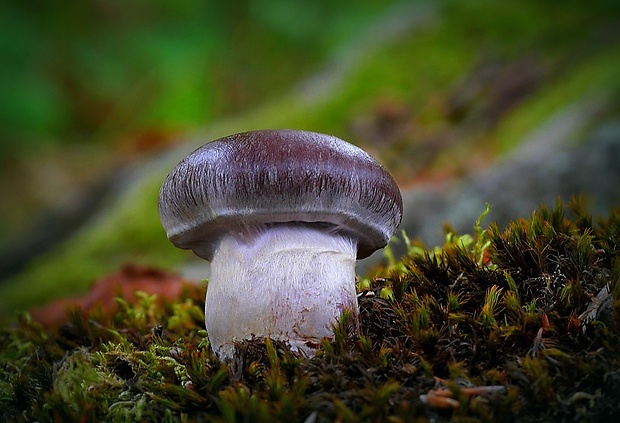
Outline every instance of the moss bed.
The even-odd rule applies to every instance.
[[[458,236],[448,229],[445,246],[431,250],[408,242],[409,254],[382,269],[383,275],[360,284],[361,333],[350,333],[346,313],[334,328],[334,339],[324,339],[315,358],[296,357],[284,344],[255,339],[238,345],[236,360],[223,364],[210,351],[203,320],[204,289],[187,289],[182,301],[165,304],[146,294],[131,304],[119,298],[113,312],[94,311],[87,315],[73,310],[67,324],[46,330],[24,313],[0,329],[0,421],[352,421],[608,421],[620,415],[620,208],[595,221],[576,200],[566,206],[541,207],[527,219],[516,220],[503,230],[492,224],[484,230],[477,221],[473,235]]]

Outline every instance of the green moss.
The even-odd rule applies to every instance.
[[[503,231],[493,224],[484,230],[478,222],[473,236],[449,236],[444,247],[433,251],[413,246],[409,255],[384,271],[386,277],[376,279],[358,296],[361,315],[360,334],[351,333],[348,313],[334,327],[334,339],[324,339],[315,358],[298,357],[284,343],[267,340],[252,340],[237,344],[236,360],[223,364],[211,353],[203,326],[203,292],[198,289],[185,293],[185,299],[177,304],[159,303],[154,296],[143,295],[133,305],[119,299],[116,309],[107,314],[96,311],[87,317],[75,311],[66,325],[45,330],[25,315],[0,330],[1,420],[177,421],[351,421],[607,421],[616,415],[620,392],[619,296],[620,274],[620,209],[595,222],[577,202],[570,202],[567,211],[560,202],[553,208],[542,207],[526,219],[515,220]],[[388,299],[377,294],[387,286],[393,294]]]

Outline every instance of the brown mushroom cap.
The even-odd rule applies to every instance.
[[[402,198],[397,185],[388,172],[375,160],[362,150],[333,136],[296,130],[262,130],[233,135],[216,140],[200,147],[179,163],[168,176],[161,187],[159,199],[159,212],[162,224],[171,242],[179,248],[191,249],[199,256],[211,261],[219,239],[224,233],[249,231],[275,224],[298,222],[325,226],[330,230],[352,237],[358,241],[358,258],[364,258],[386,245],[400,223],[402,215]]]

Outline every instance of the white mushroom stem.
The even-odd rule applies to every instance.
[[[227,235],[222,238],[211,262],[211,272],[206,296],[205,315],[206,328],[212,348],[222,358],[231,358],[234,352],[232,342],[259,337],[287,341],[293,349],[312,356],[321,338],[333,336],[332,327],[345,309],[351,310],[353,319],[357,319],[358,313],[355,285],[355,265],[357,246],[355,240],[321,229],[303,225],[297,226],[291,224],[271,227],[254,234]]]

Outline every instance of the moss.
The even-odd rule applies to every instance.
[[[620,279],[620,208],[595,222],[576,201],[538,209],[529,218],[516,220],[502,231],[494,223],[484,230],[478,220],[473,236],[450,234],[441,249],[430,250],[409,243],[410,253],[401,261],[395,260],[359,294],[361,333],[350,333],[347,313],[334,328],[334,339],[324,339],[314,359],[295,356],[284,342],[256,339],[237,344],[236,360],[223,364],[211,353],[203,326],[203,292],[198,289],[186,293],[184,300],[176,304],[162,303],[145,294],[132,305],[120,299],[112,312],[73,313],[68,324],[46,330],[24,314],[0,331],[1,419],[15,421],[95,420],[107,421],[325,421],[607,421],[616,415],[620,391],[619,287]],[[391,296],[378,295],[388,287]]]

